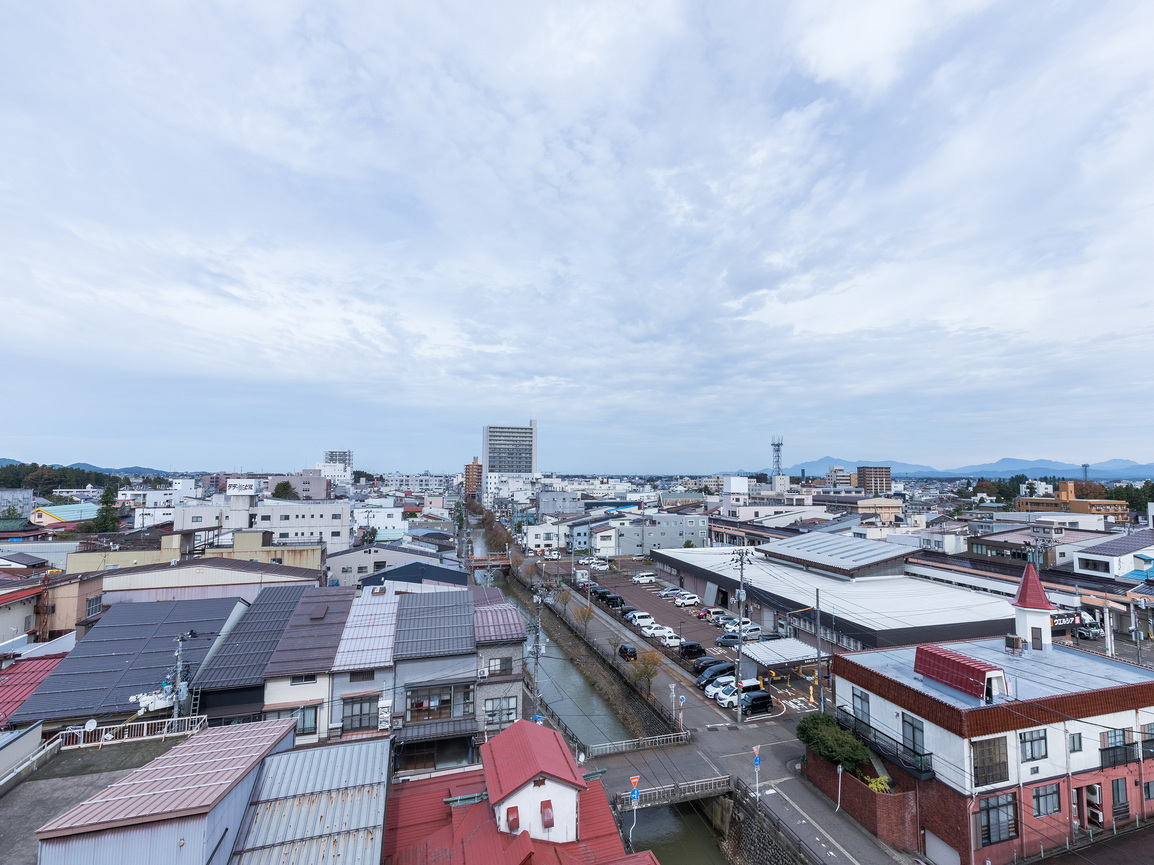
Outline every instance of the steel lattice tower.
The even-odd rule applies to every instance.
[[[770,443],[773,450],[773,476],[779,476],[783,474],[782,467],[782,455],[783,439],[779,436],[775,436]]]

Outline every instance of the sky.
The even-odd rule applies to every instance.
[[[785,465],[823,456],[897,460],[946,468],[1010,457],[1088,462],[1117,458],[1154,462],[1151,340],[1154,336],[1154,4],[1013,2],[585,3],[41,3],[0,6],[0,294],[8,369],[0,456],[28,461],[185,469],[289,470],[314,465],[324,449],[353,448],[358,466],[376,471],[456,470],[480,453],[482,425],[537,422],[542,470],[663,473],[758,469],[771,464],[770,438],[783,436]]]

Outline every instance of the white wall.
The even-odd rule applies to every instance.
[[[316,743],[322,736],[327,737],[327,730],[331,713],[329,701],[331,690],[329,673],[317,673],[315,683],[291,685],[291,677],[283,677],[266,680],[264,698],[266,706],[285,704],[306,704],[316,700],[322,700],[321,705],[317,706],[317,732],[313,734],[300,734],[296,736],[297,744]]]
[[[546,777],[544,785],[538,788],[530,782],[500,801],[494,808],[500,832],[508,832],[507,814],[510,807],[518,807],[520,831],[528,831],[532,838],[557,843],[568,843],[577,841],[577,814],[578,790]],[[555,826],[551,829],[542,827],[541,803],[544,799],[552,802]]]

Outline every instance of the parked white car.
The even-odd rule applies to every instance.
[[[643,611],[638,611],[633,613],[628,614],[627,618],[636,626],[640,628],[647,626],[656,624],[651,614]]]
[[[676,596],[674,602],[676,606],[683,607],[698,605],[701,601],[699,597],[695,594],[687,594]]]
[[[597,562],[593,562],[588,565],[589,569],[595,571],[602,572],[606,572],[610,570],[608,564]]]
[[[642,572],[633,576],[631,580],[632,584],[653,584],[656,580],[656,574],[649,572]]]
[[[676,635],[676,631],[668,626],[655,623],[641,627],[641,631],[644,636],[659,638],[668,634]]]
[[[724,631],[734,633],[738,632],[739,628],[745,627],[751,625],[752,623],[751,619],[742,617],[744,618],[737,619],[725,625]]]
[[[722,676],[709,685],[705,689],[705,696],[710,699],[715,699],[720,692],[727,686],[732,684],[736,678],[731,674],[730,676]]]
[[[660,641],[663,646],[670,648],[678,648],[682,642],[681,637],[674,633],[667,633],[660,636]]]
[[[748,625],[743,628],[741,632],[744,639],[747,640],[760,640],[762,633],[762,628],[757,625]]]
[[[715,697],[717,704],[723,708],[736,708],[742,694],[761,689],[758,679],[747,679],[739,682],[733,681],[722,689]]]

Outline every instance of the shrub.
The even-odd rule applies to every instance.
[[[798,738],[819,756],[832,763],[842,765],[851,772],[859,765],[868,761],[870,757],[868,749],[852,734],[838,727],[833,717],[822,713],[814,713],[799,721],[797,729]]]

